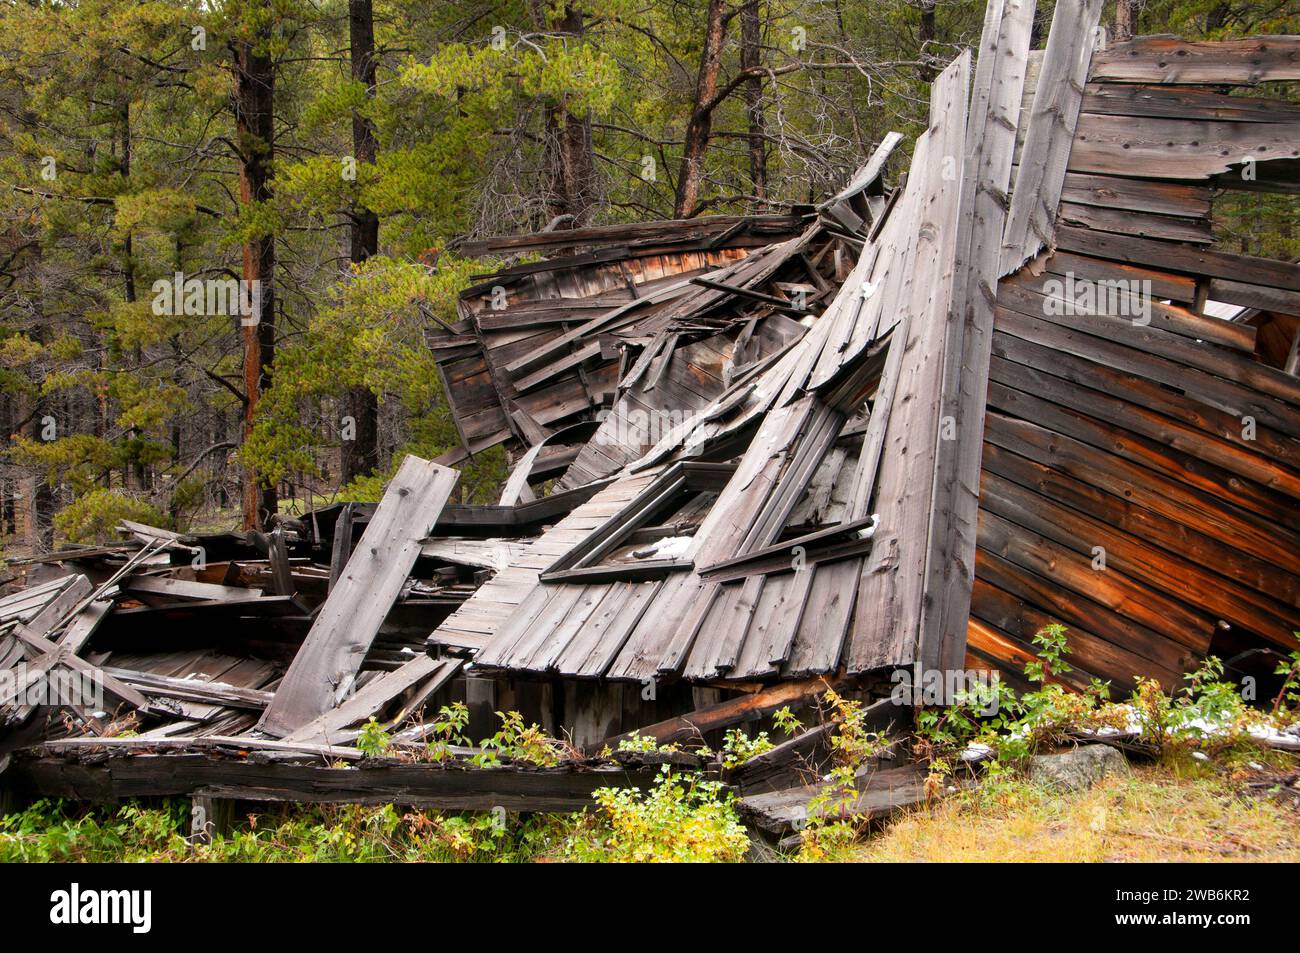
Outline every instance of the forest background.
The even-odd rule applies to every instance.
[[[0,4],[0,369],[0,536],[9,555],[110,538],[123,516],[176,529],[260,528],[270,515],[339,499],[373,499],[406,452],[434,458],[460,445],[428,343],[456,319],[456,293],[497,263],[457,254],[465,238],[651,219],[784,210],[834,191],[892,129],[912,139],[923,127],[930,80],[980,33],[984,0],[209,0],[3,0]],[[1103,16],[1112,38],[1151,32],[1207,39],[1299,31],[1294,0],[1115,0]],[[1215,201],[1221,247],[1295,261],[1300,210],[1294,197],[1238,192]],[[458,499],[490,502],[508,464],[500,446],[464,463]],[[186,291],[245,281],[240,309],[212,309]],[[1055,4],[1040,0],[1036,13],[1040,48]]]

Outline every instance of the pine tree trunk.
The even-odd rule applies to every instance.
[[[563,216],[572,216],[566,227],[581,227],[589,222],[597,196],[592,130],[590,116],[576,116],[563,104],[548,107],[546,115],[546,137],[545,141],[547,177],[546,208],[550,220]],[[564,7],[560,18],[549,28],[545,5],[535,0],[530,6],[534,28],[540,31],[558,32],[576,39],[581,38],[585,30],[582,9],[571,4]]]
[[[349,389],[345,402],[345,412],[354,422],[353,440],[343,440],[341,450],[341,479],[344,484],[373,472],[378,464],[378,400],[368,387],[358,386]],[[375,45],[372,0],[349,0],[349,22],[351,71],[352,79],[365,87],[367,99],[374,99],[376,83]],[[379,217],[374,211],[358,205],[352,211],[350,235],[350,261],[360,264],[378,253]],[[353,152],[358,167],[374,163],[377,155],[378,142],[374,125],[370,119],[354,110],[352,118]]]
[[[765,120],[762,103],[763,86],[761,77],[754,76],[746,80],[744,92],[748,122],[750,175],[754,197],[754,210],[759,213],[766,208],[767,192],[767,161],[765,135]],[[741,68],[747,71],[759,69],[761,63],[760,57],[761,29],[759,0],[749,0],[741,10]]]
[[[131,169],[132,141],[130,103],[127,99],[120,105],[120,155],[118,161],[119,173],[124,182],[129,182]],[[128,231],[123,240],[123,274],[124,280],[123,299],[129,305],[137,300],[135,276],[134,250],[132,236]],[[142,490],[146,488],[147,479],[144,465],[137,456],[125,462],[124,485]],[[134,369],[138,371],[143,362],[143,352],[137,344],[132,350]],[[127,435],[133,440],[138,439],[142,434],[132,426]],[[129,184],[126,189],[129,193]]]
[[[234,104],[238,144],[240,151],[240,200],[245,206],[270,200],[270,166],[274,145],[273,109],[274,69],[271,59],[248,41],[234,43]],[[251,435],[261,394],[268,388],[275,347],[274,277],[275,261],[274,236],[251,237],[243,246],[243,276],[250,290],[253,306],[252,315],[241,316],[244,357],[245,404],[243,430],[245,441]],[[265,483],[251,465],[244,466],[242,508],[245,529],[264,529],[267,519],[279,509],[276,488]]]
[[[711,134],[711,126],[726,30],[726,6],[724,0],[710,0],[707,13],[705,43],[698,74],[694,104],[686,129],[683,153],[675,201],[675,217],[680,218],[692,217],[697,211],[703,175],[703,165]]]
[[[918,76],[923,83],[931,83],[938,74],[933,61],[933,54],[930,48],[937,36],[936,25],[936,8],[937,0],[919,0],[920,20],[918,33],[919,47],[919,57]]]
[[[1119,41],[1131,39],[1135,35],[1136,23],[1136,10],[1134,0],[1116,0],[1116,5],[1114,29],[1114,40]]]

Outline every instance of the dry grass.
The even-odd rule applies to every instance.
[[[1135,766],[1128,776],[1109,777],[1088,791],[1060,796],[1023,781],[1000,782],[900,818],[842,859],[855,861],[1136,862],[1153,861],[1276,862],[1300,860],[1300,814],[1291,802],[1294,796],[1280,799],[1247,784],[1264,776],[1239,759],[1205,763],[1183,758],[1165,764]]]

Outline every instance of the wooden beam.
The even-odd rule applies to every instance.
[[[1095,40],[1102,4],[1101,0],[1062,0],[1055,10],[1031,111],[1002,242],[1000,273],[1011,274],[1052,242],[1056,217]]]
[[[178,678],[110,666],[105,666],[104,671],[125,683],[133,686],[150,695],[174,698],[205,704],[261,711],[265,709],[273,697],[273,692],[235,686],[218,681],[208,681],[192,678]]]
[[[697,739],[708,732],[759,719],[783,706],[800,703],[810,703],[830,689],[843,687],[843,681],[828,681],[824,676],[809,679],[779,683],[769,688],[724,701],[690,713],[636,729],[607,739],[606,744],[617,749],[619,741],[640,737],[654,738],[660,745]]]
[[[327,590],[331,592],[341,577],[352,550],[352,540],[355,504],[350,502],[344,505],[336,520],[333,531],[330,573]]]
[[[126,582],[123,588],[128,592],[163,596],[183,600],[218,601],[253,601],[262,597],[262,589],[234,587],[159,576],[135,576]]]
[[[214,838],[226,836],[234,830],[235,801],[227,798],[218,798],[204,792],[198,792],[191,796],[191,830],[189,838],[190,842],[196,844],[211,844]]]
[[[265,802],[314,803],[396,804],[421,809],[477,811],[572,812],[592,805],[592,794],[597,788],[637,786],[646,791],[658,775],[657,766],[640,770],[613,768],[501,768],[488,770],[455,765],[392,763],[335,767],[312,764],[263,763],[225,759],[197,753],[158,754],[150,757],[126,755],[80,761],[67,756],[35,753],[17,753],[9,770],[21,792],[99,803],[137,797],[201,795],[208,798]]]
[[[274,594],[284,596],[292,596],[296,594],[296,588],[291,570],[283,531],[282,527],[278,527],[268,536],[268,557],[272,573],[272,586]]]
[[[462,663],[458,660],[438,660],[425,655],[419,655],[395,669],[370,682],[339,706],[285,737],[285,741],[328,743],[332,734],[375,715],[404,692],[429,679],[433,679],[439,688],[458,672]]]
[[[1092,81],[1138,83],[1224,85],[1255,85],[1265,81],[1300,80],[1300,36],[1256,36],[1244,39],[1213,41],[1189,41],[1168,35],[1139,37],[1117,44],[1096,56],[1090,76]]]
[[[965,635],[974,570],[980,466],[1002,238],[1007,216],[1005,197],[1009,184],[1035,10],[1034,0],[993,0],[981,45],[971,111],[968,122],[961,206],[955,252],[955,275],[942,346],[943,375],[937,400],[942,422],[934,450],[931,514],[928,527],[918,640],[922,664],[945,671],[960,669],[965,652]]]
[[[1080,228],[1062,226],[1057,231],[1057,241],[1060,247],[1078,253],[1198,276],[1204,276],[1300,292],[1300,266],[1288,262],[1249,256],[1238,255],[1151,239],[1102,233]]]
[[[432,529],[458,477],[457,472],[408,455],[385,492],[338,584],[330,593],[258,727],[275,736],[285,736],[337,706],[349,692],[364,657],[406,581],[421,549],[421,542]]]

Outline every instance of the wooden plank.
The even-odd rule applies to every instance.
[[[537,583],[537,589],[527,595],[518,615],[513,616],[508,624],[499,629],[500,638],[476,657],[476,663],[486,667],[512,668],[528,657],[539,643],[545,641],[553,629],[563,621],[582,593],[582,585],[558,585]]]
[[[1162,595],[1283,646],[1294,643],[1293,631],[1300,630],[1300,612],[1266,595],[1207,572],[1182,557],[1143,544],[1142,540],[1090,517],[1054,503],[1013,482],[986,471],[982,484],[985,509],[1090,560],[1100,545],[1105,551],[1105,568],[1093,575],[1120,573],[1143,587],[1149,601]]]
[[[537,249],[586,245],[599,245],[651,239],[693,241],[705,236],[716,236],[740,226],[762,230],[769,235],[796,230],[802,221],[796,216],[774,214],[762,216],[703,216],[692,219],[625,223],[494,237],[461,244],[459,251],[468,257],[480,257],[493,252],[509,251],[518,252]]]
[[[1196,341],[1209,342],[1254,356],[1256,331],[1249,325],[1207,316],[1190,309],[1154,300],[1142,285],[1132,286],[1123,278],[1082,279],[1068,275],[1062,280],[1053,273],[1035,278],[1027,269],[1003,281],[997,303],[1035,317],[1053,310],[1058,314],[1081,311],[1085,314],[1110,317],[1123,323],[1142,324]]]
[[[792,785],[806,781],[809,776],[821,776],[829,761],[830,738],[836,727],[835,723],[828,722],[806,730],[778,744],[770,750],[749,759],[728,773],[727,780],[745,795],[788,789]]]
[[[738,801],[741,816],[749,823],[775,836],[783,837],[801,830],[807,823],[810,816],[840,810],[839,802],[833,797],[828,799],[823,795],[832,786],[826,782],[776,792],[747,796]],[[929,799],[925,784],[926,770],[919,764],[904,767],[876,770],[861,781],[859,792],[843,809],[846,815],[872,821],[926,803]]]
[[[1057,323],[999,307],[996,313],[997,331],[1122,371],[1142,380],[1159,383],[1192,394],[1199,400],[1217,405],[1241,418],[1248,416],[1265,426],[1291,437],[1300,437],[1300,417],[1292,407],[1245,386],[1151,353],[1140,339],[1124,343],[1115,342]]]
[[[730,677],[747,638],[763,593],[767,589],[768,578],[758,575],[722,587],[722,592],[701,625],[701,633],[694,644],[684,672],[684,677],[706,681],[717,678]]]
[[[627,640],[665,582],[661,579],[641,582],[629,582],[618,584],[622,592],[590,620],[577,637],[572,640],[555,662],[555,669],[561,675],[591,678],[604,676],[609,667],[622,650]]]
[[[921,623],[934,496],[935,460],[944,426],[939,399],[961,351],[944,351],[953,319],[962,185],[961,157],[965,155],[969,54],[958,58],[935,84],[931,104],[932,125],[926,136],[934,136],[925,149],[931,158],[921,187],[916,252],[900,298],[911,318],[905,319],[907,337],[885,438],[875,496],[881,522],[873,538],[872,559],[885,552],[895,558],[864,571],[858,594],[850,666],[869,656],[879,661],[875,667],[912,663],[920,651],[939,653],[936,641],[921,645]],[[943,156],[956,163],[955,175],[942,175]]]
[[[1149,239],[1115,235],[1062,225],[1057,231],[1057,243],[1062,249],[1087,255],[1193,275],[1224,279],[1291,291],[1300,291],[1300,266],[1277,260],[1232,254]]]
[[[1195,278],[1127,263],[1105,260],[1058,250],[1044,261],[1044,270],[1060,276],[1074,275],[1076,279],[1080,278],[1094,281],[1122,279],[1139,287],[1150,287],[1152,298],[1169,299],[1178,302],[1193,302],[1196,297],[1197,282]]]
[[[329,594],[258,727],[266,733],[283,737],[332,709],[350,688],[365,654],[401,590],[420,552],[421,542],[430,532],[458,477],[457,472],[408,455],[387,488],[337,586]]]
[[[612,679],[640,681],[645,684],[658,678],[660,670],[673,663],[673,672],[684,662],[699,626],[699,619],[716,591],[716,586],[702,582],[694,572],[674,572],[664,583],[654,601],[641,617],[607,674]]]
[[[77,578],[76,573],[58,578],[39,585],[20,590],[0,599],[0,621],[9,621],[13,619],[31,618]]]
[[[888,132],[864,165],[856,171],[844,188],[835,195],[818,206],[819,210],[832,208],[851,199],[865,190],[883,175],[886,163],[903,138],[902,134],[897,132]]]
[[[1300,152],[1296,144],[1299,122],[1241,123],[1179,119],[1145,118],[1138,122],[1129,117],[1083,113],[1079,117],[1068,165],[1070,171],[1112,175],[1140,175],[1147,178],[1189,180],[1207,179],[1233,170],[1248,158],[1261,163],[1269,160],[1295,158]]]
[[[1079,204],[1062,200],[1058,210],[1058,221],[1099,231],[1165,240],[1209,244],[1215,240],[1208,221],[1198,219],[1174,217],[1135,211],[1123,208],[1108,208],[1085,204]]]
[[[221,681],[207,681],[196,678],[180,678],[106,665],[104,671],[125,683],[134,686],[147,695],[174,698],[225,707],[242,708],[263,711],[273,696],[273,692],[244,688]]]
[[[536,673],[546,673],[553,670],[558,659],[607,600],[615,608],[621,605],[625,592],[616,582],[575,587],[578,591],[578,599],[560,623],[547,626],[544,620],[539,620],[537,629],[545,632],[545,638],[533,646],[528,654],[512,658],[511,665],[512,670]]]
[[[100,688],[108,695],[131,707],[148,714],[158,712],[143,695],[128,685],[41,635],[36,627],[20,625],[15,631],[16,637],[41,654],[25,671],[10,699],[20,701],[34,680],[41,679],[56,666],[62,665],[85,680],[87,684]],[[35,706],[18,703],[6,707],[6,720],[12,726],[24,723],[35,710]],[[92,612],[91,623],[98,624],[98,610],[92,610],[93,603],[82,612]],[[72,604],[78,603],[91,593],[92,587],[85,581],[84,594]],[[64,591],[65,596],[79,589],[75,584]],[[88,632],[84,637],[78,636],[79,648],[89,636]],[[60,612],[59,619],[53,622],[57,626],[64,613]],[[42,628],[47,624],[45,620],[41,620]]]
[[[1101,0],[1063,0],[1056,7],[1038,80],[1003,237],[1000,273],[1004,275],[1014,272],[1046,246],[1053,244],[1054,223],[1068,164],[1102,5]]]
[[[784,682],[659,722],[607,739],[609,746],[616,749],[620,740],[638,737],[655,739],[660,745],[698,740],[710,732],[759,719],[785,706],[813,702],[830,688],[843,689],[845,680],[829,680],[819,677]]]
[[[1044,371],[995,356],[993,378],[1002,384],[1031,392],[1040,398],[1110,424],[1120,437],[1127,432],[1141,435],[1293,498],[1300,497],[1300,473],[1279,465],[1254,451],[1248,441],[1223,439],[1196,428],[1184,425],[1097,389],[1105,380],[1076,370],[1060,373],[1054,366]]]
[[[1221,377],[1293,406],[1300,405],[1300,380],[1276,368],[1261,364],[1244,354],[1186,335],[1187,330],[1195,330],[1204,319],[1150,302],[1150,323],[1144,325],[1145,315],[1127,303],[1127,291],[1122,291],[1123,300],[1093,308],[1071,307],[1068,299],[1054,296],[1044,297],[1023,285],[1004,283],[998,298],[998,305],[1035,319],[1039,318],[1064,327],[1076,328],[1088,334],[1150,353]],[[1212,329],[1216,334],[1234,331],[1220,326]],[[1178,334],[1165,328],[1181,323]]]
[[[812,582],[788,658],[781,671],[785,678],[797,678],[834,672],[839,665],[841,654],[854,616],[854,605],[863,564],[861,557],[812,566]]]
[[[777,408],[766,414],[739,465],[697,532],[688,555],[704,568],[742,553],[747,536],[775,491],[777,481],[801,432],[808,426],[815,409],[815,398],[810,396],[797,403]],[[766,544],[767,539],[751,548]]]
[[[1179,393],[1148,379],[1114,371],[1103,364],[1079,358],[1067,352],[1046,348],[1000,331],[994,336],[994,352],[996,356],[1030,368],[1037,369],[1175,419],[1214,436],[1263,455],[1271,462],[1281,462],[1300,471],[1300,442],[1281,435],[1257,423],[1249,439],[1240,416],[1228,413],[1204,402],[1203,396]],[[1138,426],[1126,428],[1149,432]]]
[[[1263,310],[1278,311],[1288,314],[1300,314],[1300,292],[1263,286],[1220,278],[1214,278],[1209,281],[1208,297],[1214,300]]]
[[[815,574],[815,567],[805,567],[800,570],[767,577],[735,665],[727,674],[732,679],[761,678],[776,674],[789,657],[791,649],[799,631],[804,609]]]
[[[961,206],[955,252],[955,274],[942,346],[943,374],[937,399],[940,421],[931,486],[932,497],[919,614],[919,652],[923,665],[948,670],[958,668],[965,653],[965,631],[974,572],[978,491],[984,419],[1002,238],[1007,216],[1006,200],[1035,10],[1033,0],[1005,0],[1000,21],[987,20],[971,113],[968,120]]]
[[[1155,83],[1162,84],[1254,85],[1263,82],[1300,79],[1300,38],[1293,36],[1257,36],[1244,39],[1213,41],[1189,41],[1166,35],[1137,37],[1114,45],[1096,56],[1089,79],[1095,82]]]
[[[68,658],[80,654],[94,633],[113,608],[112,600],[90,602],[68,625],[58,643],[48,643],[57,646],[57,651],[46,651],[27,663],[20,679],[17,692],[10,699],[0,698],[0,702],[20,699],[29,688]],[[15,723],[25,722],[34,710],[34,706],[16,705],[9,717]],[[88,581],[84,588],[75,584],[65,589],[64,593],[79,593],[75,599],[70,599],[66,605],[74,606],[90,591]],[[49,633],[51,621],[57,622],[52,614],[42,619],[39,615],[32,621],[36,624],[31,631]]]
[[[1266,560],[1291,575],[1300,575],[1300,536],[1233,505],[1219,494],[1198,489],[1181,480],[1181,474],[1163,475],[1111,452],[1109,447],[1099,448],[1025,420],[1015,420],[1000,413],[990,412],[986,447],[995,444],[1112,495],[1116,495],[1166,519],[1185,525],[1194,531],[1220,540],[1226,545]]]
[[[1119,486],[1113,494],[1006,449],[994,443],[985,446],[985,470],[1030,489],[1052,500],[1098,519],[1107,526],[1141,539],[1152,546],[1191,560],[1200,566],[1294,606],[1300,603],[1300,576],[1241,549],[1238,541],[1224,541],[1197,531],[1186,524],[1131,502]]]
[[[355,504],[350,502],[344,504],[336,520],[333,532],[330,573],[327,591],[332,591],[342,575],[352,551]]]
[[[139,797],[188,795],[199,790],[212,797],[263,802],[393,804],[436,810],[468,811],[573,812],[589,807],[596,788],[632,786],[648,789],[659,772],[657,766],[637,771],[620,768],[481,769],[447,765],[384,763],[370,766],[269,763],[233,760],[192,753],[171,753],[145,757],[127,755],[86,763],[59,756],[22,755],[13,759],[13,780],[23,789],[44,796],[98,802]]]
[[[989,407],[1038,423],[1047,428],[1082,441],[1211,494],[1275,523],[1293,530],[1300,526],[1300,514],[1291,499],[1253,483],[1239,479],[1229,472],[1204,462],[1188,454],[1128,431],[1118,431],[1087,416],[994,381],[990,385]]]
[[[292,596],[296,595],[296,585],[289,561],[286,541],[282,527],[278,527],[268,535],[268,557],[272,573],[272,590],[275,595]]]
[[[1121,682],[1127,686],[1134,674],[1145,670],[1173,674],[1177,680],[1198,663],[1197,655],[1192,649],[1101,604],[1056,582],[981,548],[977,555],[977,592],[985,604],[972,614],[1024,639],[1027,644],[1032,644],[1032,636],[1042,627],[1042,616],[1088,635],[1079,637],[1084,641],[1101,640],[1113,647],[1109,651],[1097,646],[1092,656],[1121,658]],[[995,591],[1019,602],[1022,622],[1020,626],[1013,625],[1003,616],[989,610],[988,597]]]
[[[123,587],[127,592],[143,593],[185,600],[222,601],[246,601],[255,600],[261,597],[262,590],[254,588],[233,587],[160,576],[135,576],[128,580]]]
[[[1282,100],[1251,96],[1231,96],[1216,90],[1190,87],[1108,83],[1089,83],[1085,89],[1082,111],[1089,113],[1121,116],[1244,122],[1275,122],[1300,120],[1300,104]]]
[[[458,660],[440,660],[421,653],[395,670],[386,673],[368,683],[338,706],[285,737],[283,741],[329,744],[335,733],[378,714],[401,694],[430,679],[438,686],[446,683],[460,670],[462,663]]]
[[[1209,219],[1212,193],[1209,185],[1130,178],[1126,175],[1099,175],[1076,172],[1067,172],[1062,192],[1061,201],[1110,209],[1120,209],[1193,219]]]
[[[1092,568],[1092,555],[1083,555],[986,510],[980,509],[980,547],[1014,564],[1051,580],[1056,585],[1096,601],[1113,611],[1198,653],[1207,652],[1217,622],[1213,616],[1154,591],[1115,569],[1100,571]]]

